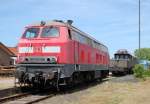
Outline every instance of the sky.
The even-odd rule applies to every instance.
[[[119,49],[127,49],[131,53],[135,52],[133,51],[138,48],[138,0],[0,0],[0,41],[7,46],[16,46],[19,39],[20,38],[25,26],[29,24],[43,20],[52,20],[56,19],[65,20],[70,19],[74,21],[73,25],[83,31],[89,34],[107,46],[109,50],[111,58],[115,52]],[[150,47],[150,19],[149,21],[150,15],[150,0],[141,0],[141,46],[142,48],[146,47]]]

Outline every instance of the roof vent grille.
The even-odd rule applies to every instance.
[[[55,22],[62,22],[63,24],[63,20],[52,20]]]

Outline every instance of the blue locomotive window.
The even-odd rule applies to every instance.
[[[128,55],[125,55],[125,59],[129,59]]]
[[[23,36],[23,38],[33,38],[37,37],[39,32],[39,28],[28,28],[25,32]]]
[[[116,60],[120,59],[120,56],[119,55],[115,55],[115,59],[118,59]]]
[[[47,27],[45,28],[44,28],[42,32],[41,37],[58,37],[59,36],[59,32],[58,28],[54,27]]]

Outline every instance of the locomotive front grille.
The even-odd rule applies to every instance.
[[[35,63],[35,61],[40,62],[45,61],[45,58],[29,58],[30,61],[34,61]]]
[[[57,58],[53,56],[49,56],[51,57],[26,57],[24,62],[27,63],[56,63],[57,62]]]

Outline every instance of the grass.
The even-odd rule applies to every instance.
[[[150,84],[150,80],[146,80],[148,81],[143,81],[135,83],[117,83],[111,82],[106,85],[105,84],[101,86],[100,85],[95,87],[94,89],[88,89],[91,90],[89,94],[88,94],[83,97],[86,100],[83,100],[79,101],[79,104],[149,104],[150,100],[149,98],[150,94],[150,89],[149,91]],[[81,98],[82,100],[82,97]]]
[[[150,77],[150,69],[146,70],[145,70],[143,74],[144,74],[144,77]]]

